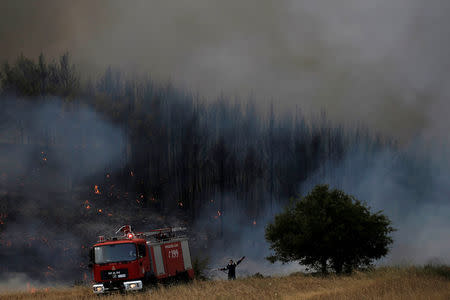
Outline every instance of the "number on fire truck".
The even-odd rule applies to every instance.
[[[178,258],[179,255],[178,250],[179,249],[173,249],[169,251],[168,256],[170,258]]]

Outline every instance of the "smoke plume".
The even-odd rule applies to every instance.
[[[448,12],[450,3],[444,0],[366,0],[362,1],[346,0],[333,3],[326,1],[259,1],[197,1],[193,3],[173,3],[154,1],[135,1],[131,3],[117,0],[81,1],[67,1],[45,0],[37,2],[14,0],[0,3],[0,60],[14,58],[20,53],[35,57],[41,52],[56,56],[69,49],[82,68],[95,73],[109,64],[133,72],[150,73],[157,80],[172,79],[176,84],[213,98],[222,92],[228,95],[253,96],[260,101],[274,99],[279,107],[288,108],[299,106],[305,110],[316,111],[325,108],[334,119],[367,122],[369,126],[404,140],[415,136],[421,129],[435,126],[436,119],[448,126],[446,115],[449,111],[448,98],[449,59],[447,55],[450,49]]]
[[[58,99],[49,100],[35,99],[34,102],[3,98],[1,103],[2,109],[2,122],[0,126],[1,147],[0,188],[1,205],[0,210],[1,229],[0,240],[2,250],[0,254],[0,274],[13,274],[20,272],[29,276],[31,280],[49,280],[57,282],[83,279],[79,271],[87,267],[87,240],[93,237],[92,233],[104,228],[90,224],[90,219],[86,214],[88,208],[100,214],[99,208],[87,200],[91,191],[86,191],[86,187],[93,188],[95,181],[91,184],[85,182],[97,175],[120,166],[120,159],[126,142],[122,131],[87,108],[72,106]]]
[[[39,1],[7,0],[0,2],[0,60],[11,60],[21,53],[36,58],[41,52],[55,57],[65,51],[70,51],[81,71],[94,77],[110,65],[132,73],[147,73],[159,81],[170,80],[177,86],[199,93],[211,102],[220,94],[254,99],[257,109],[272,101],[277,111],[302,110],[310,120],[323,108],[335,123],[367,125],[371,130],[398,139],[400,148],[387,147],[373,154],[360,145],[340,161],[322,161],[316,172],[296,189],[304,195],[317,183],[328,183],[367,202],[376,210],[382,210],[391,218],[398,229],[389,262],[423,263],[435,258],[448,262],[449,245],[446,238],[449,228],[449,147],[450,45],[450,2],[443,0],[408,0],[276,1],[199,1],[187,3],[152,1],[87,0],[73,1],[43,0]],[[57,247],[61,248],[80,243],[79,236],[58,226],[67,221],[60,212],[77,209],[87,210],[84,195],[93,191],[76,190],[79,183],[122,166],[125,141],[123,132],[87,108],[70,108],[59,101],[55,104],[23,103],[22,107],[3,102],[0,135],[2,140],[21,145],[2,148],[0,155],[7,158],[1,170],[2,190],[4,211],[18,205],[27,215],[8,215],[13,221],[1,240],[6,241],[19,232],[39,237],[41,245],[29,253],[26,246],[31,240],[21,242],[25,257],[39,257],[51,276],[55,256],[46,250],[48,241],[63,236]],[[245,275],[258,272],[267,250],[263,235],[265,225],[282,206],[282,201],[257,218],[236,212],[244,200],[225,192],[218,197],[228,198],[221,216],[217,216],[217,206],[205,207],[196,225],[200,232],[213,223],[214,235],[233,237],[236,242],[225,245],[220,241],[206,249],[215,264],[226,263],[227,259],[247,255],[249,268],[241,267]],[[89,228],[110,230],[108,223],[89,220]],[[37,146],[41,139],[56,146],[49,149]],[[21,180],[26,180],[30,190],[20,191]],[[4,272],[21,261],[12,261],[10,265],[1,265]],[[53,216],[50,223],[40,217],[42,213]],[[59,197],[68,190],[73,191],[73,197]],[[83,253],[69,253],[81,262]],[[10,256],[2,251],[0,261],[7,261]],[[80,224],[76,232],[84,230]]]

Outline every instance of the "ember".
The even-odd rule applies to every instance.
[[[92,207],[91,206],[88,200],[87,199],[84,203],[85,208],[88,210]]]
[[[42,158],[43,161],[47,161],[47,158],[45,153],[43,152],[41,152]]]
[[[99,189],[98,185],[95,185],[94,188],[94,193],[97,194],[101,194],[100,190]]]
[[[44,272],[44,275],[47,277],[51,276],[55,276],[56,274],[55,275],[55,271],[51,266],[47,266],[47,271]]]
[[[33,294],[36,293],[37,289],[31,285],[29,284],[31,283],[27,283],[27,290],[28,292]]]

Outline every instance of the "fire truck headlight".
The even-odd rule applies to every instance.
[[[134,281],[124,282],[124,284],[125,290],[141,290],[142,288],[142,281],[138,280],[140,281]]]
[[[103,284],[95,284],[97,285],[93,285],[93,292],[97,294],[102,293],[104,293],[105,290]]]

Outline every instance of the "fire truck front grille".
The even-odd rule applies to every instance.
[[[117,270],[105,270],[101,271],[101,279],[104,280],[113,280],[126,279],[128,276],[128,269],[119,269]]]

